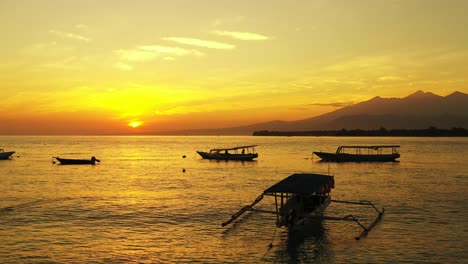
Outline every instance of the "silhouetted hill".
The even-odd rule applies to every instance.
[[[199,130],[189,130],[173,132],[168,132],[168,134],[194,134],[217,135],[232,135],[251,134],[255,131],[267,130],[272,131],[302,131],[325,130],[354,129],[362,129],[366,130],[383,128],[390,129],[425,129],[429,127],[445,128],[448,129],[455,127],[468,127],[468,94],[462,93],[457,91],[445,97],[428,92],[418,91],[403,98],[384,98],[377,96],[369,100],[353,105],[342,108],[335,111],[318,116],[306,119],[294,121],[274,121],[243,126],[227,128]]]
[[[463,128],[459,128],[455,127],[450,129],[441,129],[433,127],[430,127],[426,129],[396,129],[388,130],[384,128],[377,129],[373,130],[364,130],[360,129],[350,130],[343,129],[339,130],[313,131],[256,131],[252,134],[255,136],[348,136],[388,136],[411,137],[468,137],[468,130]]]

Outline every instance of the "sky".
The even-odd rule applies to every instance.
[[[312,117],[376,97],[404,97],[418,90],[428,91],[444,96],[456,91],[468,93],[468,15],[468,1],[446,0],[293,0],[289,1],[269,0],[187,0],[153,1],[93,0],[0,0],[0,134],[16,135],[31,134],[105,134],[142,133],[190,129],[231,127],[275,120],[298,120]]]

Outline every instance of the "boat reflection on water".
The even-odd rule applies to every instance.
[[[299,230],[295,230],[288,232],[286,247],[286,251],[289,259],[288,260],[289,263],[322,263],[320,262],[328,263],[330,259],[330,244],[327,238],[326,229],[323,222],[317,222],[309,225],[305,225]]]
[[[327,229],[323,222],[319,222],[303,226],[300,230],[298,229],[282,232],[269,253],[265,255],[263,259],[265,262],[278,263],[333,263],[333,252],[330,248],[331,244],[327,235]]]

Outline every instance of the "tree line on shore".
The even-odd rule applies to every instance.
[[[395,136],[402,137],[400,136],[411,137],[464,137],[468,136],[468,130],[461,127],[454,127],[450,129],[443,129],[434,127],[430,127],[426,129],[388,129],[381,127],[380,129],[370,130],[354,129],[328,130],[306,131],[275,131],[263,130],[254,132],[252,136]]]

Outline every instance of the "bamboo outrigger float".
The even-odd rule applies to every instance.
[[[332,176],[317,174],[293,174],[288,177],[280,181],[267,189],[250,204],[243,207],[237,212],[227,221],[221,224],[223,227],[234,221],[248,211],[276,214],[276,227],[285,227],[292,231],[300,228],[304,225],[316,223],[322,220],[349,221],[355,222],[364,230],[356,237],[357,241],[367,234],[376,224],[382,217],[384,213],[384,209],[380,210],[369,201],[358,201],[360,202],[348,201],[332,200],[330,193],[332,188],[334,188],[334,177]],[[352,215],[348,215],[343,217],[325,216],[322,214],[331,202],[370,206],[376,210],[377,214],[368,226],[364,226],[359,220]],[[275,198],[275,211],[261,210],[253,207],[262,200],[265,196],[271,196]]]

